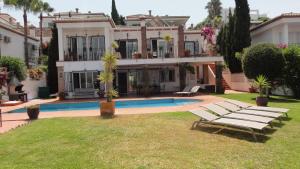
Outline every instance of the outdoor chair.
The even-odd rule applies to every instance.
[[[186,93],[190,91],[191,90],[191,86],[187,86],[183,89],[184,90],[180,92],[176,92],[175,94],[180,95],[184,93]]]
[[[214,104],[209,104],[201,106],[209,110],[222,117],[228,118],[239,119],[244,120],[257,122],[269,124],[272,128],[272,126],[271,122],[276,119],[275,118],[265,117],[253,115],[248,114],[244,114],[232,112],[229,111],[224,108]]]
[[[200,117],[200,120],[194,122],[192,128],[198,127],[199,126],[210,125],[219,126],[223,126],[223,128],[222,128],[215,133],[217,133],[224,129],[225,128],[229,128],[236,129],[245,130],[251,133],[255,141],[257,141],[257,137],[256,136],[257,132],[254,130],[263,131],[268,125],[269,124],[250,121],[221,117],[219,117],[206,111],[202,110],[191,110],[190,112]]]
[[[235,105],[241,108],[251,110],[265,111],[279,113],[283,113],[288,117],[287,111],[288,113],[289,109],[281,108],[269,107],[253,106],[247,103],[235,100],[232,100],[228,99],[224,101]]]
[[[232,112],[243,114],[246,114],[259,116],[266,117],[275,118],[279,120],[281,123],[281,118],[283,114],[279,113],[263,111],[251,110],[242,109],[232,104],[225,102],[219,102],[215,103],[215,104],[220,106]]]
[[[200,88],[200,86],[195,86],[191,88],[190,91],[186,92],[180,92],[179,95],[186,96],[191,96],[197,94]]]

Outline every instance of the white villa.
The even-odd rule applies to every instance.
[[[264,43],[283,44],[287,45],[296,44],[300,45],[300,13],[286,13],[272,19],[251,29],[251,33],[252,41],[253,44],[260,43]]]
[[[15,18],[14,18],[8,14],[4,13],[0,13],[0,56],[10,56],[17,57],[23,60],[25,60],[24,51],[25,48],[24,43],[24,36],[23,27],[17,22]],[[34,37],[29,35],[28,37],[29,65],[34,66],[37,64],[37,59],[39,52],[38,53],[39,47],[39,41],[38,39]]]
[[[97,80],[97,76],[103,69],[103,64],[100,60],[105,53],[112,51],[111,44],[115,41],[119,44],[118,55],[118,67],[115,73],[116,78],[114,85],[121,95],[139,94],[143,88],[144,80],[143,71],[146,67],[149,72],[149,82],[151,93],[172,92],[180,90],[180,84],[179,65],[185,63],[194,67],[195,73],[193,74],[187,72],[185,79],[187,85],[205,84],[216,85],[216,77],[214,72],[215,64],[221,64],[224,59],[220,56],[209,56],[205,54],[204,40],[199,30],[185,30],[185,25],[189,18],[188,16],[153,16],[150,10],[148,15],[137,15],[127,16],[126,21],[127,26],[117,26],[111,18],[102,13],[79,13],[77,9],[77,12],[58,13],[51,16],[43,17],[44,21],[43,25],[50,25],[55,22],[58,30],[59,48],[59,61],[57,62],[59,87],[59,92],[65,92],[68,98],[96,97],[94,84]],[[171,42],[166,42],[163,38],[167,35],[171,36]]]

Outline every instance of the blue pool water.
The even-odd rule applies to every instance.
[[[188,104],[192,104],[198,102],[199,102],[199,100],[191,99],[155,99],[151,100],[138,100],[120,101],[116,101],[116,108],[138,108],[157,107],[181,106]],[[83,110],[93,110],[98,109],[100,108],[99,103],[100,102],[80,102],[78,103],[70,103],[50,104],[44,104],[40,105],[40,111],[43,112],[51,112],[62,111]],[[12,113],[22,113],[26,112],[26,108],[21,108],[23,109],[18,109],[11,112]]]

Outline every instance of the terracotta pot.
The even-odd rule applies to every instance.
[[[100,109],[101,117],[105,117],[112,118],[114,116],[115,112],[115,103],[114,101],[110,102],[102,101],[104,102],[100,102]]]
[[[40,108],[38,107],[36,108],[27,108],[27,113],[30,120],[34,120],[38,119],[39,114],[40,112]]]
[[[261,106],[266,107],[268,104],[268,98],[266,97],[262,97],[258,96],[256,99],[256,102],[257,106]]]
[[[214,50],[209,50],[208,53],[209,56],[215,56],[216,55]]]

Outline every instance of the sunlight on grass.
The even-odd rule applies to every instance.
[[[153,168],[157,169],[162,168],[256,168],[299,168],[300,140],[300,106],[299,101],[293,100],[285,100],[280,103],[276,97],[270,104],[271,106],[291,108],[292,109],[289,113],[291,119],[284,122],[283,126],[277,127],[275,132],[268,135],[268,139],[262,142],[256,143],[251,141],[252,137],[247,133],[236,132],[227,130],[217,134],[213,134],[207,129],[190,130],[191,125],[198,118],[190,113],[184,112],[177,112],[148,115],[141,115],[121,116],[114,119],[104,120],[96,117],[92,118],[63,118],[40,120],[32,123],[25,127],[19,128],[6,134],[0,135],[0,164],[1,168],[105,168]],[[236,95],[222,95],[221,97],[231,98],[254,103],[255,95],[245,94],[238,94]]]

